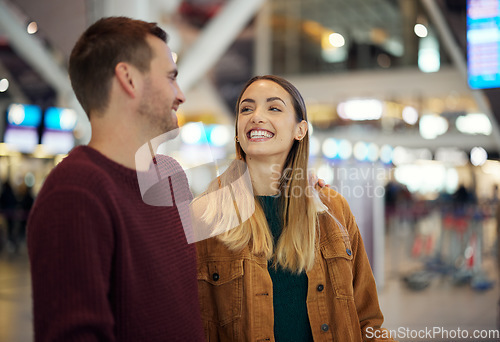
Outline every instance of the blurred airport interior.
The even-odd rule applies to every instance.
[[[500,329],[498,236],[500,161],[500,0],[103,0],[69,1],[0,0],[0,341],[32,341],[29,266],[26,253],[25,226],[29,210],[46,176],[74,146],[87,143],[91,135],[89,122],[73,94],[67,73],[68,56],[74,43],[86,27],[102,16],[123,15],[159,23],[169,34],[169,44],[179,68],[179,83],[188,100],[177,111],[181,130],[175,156],[186,169],[193,194],[200,194],[234,156],[234,105],[241,88],[255,74],[278,74],[290,80],[301,91],[307,106],[311,139],[309,168],[348,199],[363,237],[377,283],[387,329],[438,327],[449,329]],[[208,149],[212,155],[209,162],[201,163]]]

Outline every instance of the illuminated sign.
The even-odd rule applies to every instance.
[[[76,112],[72,109],[52,107],[49,107],[45,112],[44,124],[46,129],[54,130],[71,131],[74,129],[77,121],[77,116]]]
[[[499,0],[467,0],[467,50],[468,80],[469,86],[474,89],[495,88],[500,86],[500,4]]]
[[[39,140],[38,132],[34,129],[30,128],[19,128],[13,127],[11,128],[7,128],[4,135],[4,141],[8,146],[14,150],[24,153],[32,153],[37,145]]]
[[[40,107],[35,105],[17,104],[10,104],[7,110],[7,121],[9,126],[27,127],[31,127],[36,128],[40,125],[42,116],[42,112]]]

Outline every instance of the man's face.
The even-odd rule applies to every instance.
[[[152,36],[148,36],[147,40],[153,51],[153,56],[150,66],[150,70],[144,74],[144,84],[142,96],[138,110],[142,117],[147,120],[148,130],[151,130],[151,137],[157,136],[174,129],[178,128],[178,123],[176,113],[181,103],[185,102],[185,98],[177,83],[177,67],[172,58],[171,52],[168,46],[159,38]]]

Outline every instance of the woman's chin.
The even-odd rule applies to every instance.
[[[282,154],[285,158],[287,154],[288,153],[281,153],[277,151],[273,151],[268,148],[258,148],[260,149],[255,148],[251,148],[246,151],[245,150],[246,159],[263,160],[261,161],[269,160],[269,162],[273,162],[274,163]]]

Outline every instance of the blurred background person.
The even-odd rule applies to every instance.
[[[18,205],[19,203],[15,193],[9,181],[8,180],[2,183],[0,198],[0,212],[3,216],[6,225],[8,245],[14,252],[18,251],[20,243],[19,221],[17,220],[18,216]]]

